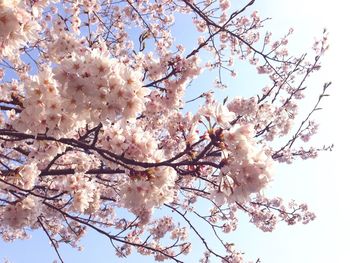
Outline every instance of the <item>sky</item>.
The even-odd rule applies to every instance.
[[[280,191],[283,196],[289,195],[298,198],[302,197],[317,214],[317,220],[304,227],[289,229],[289,233],[280,233],[285,236],[284,242],[288,239],[289,246],[283,246],[280,251],[280,260],[266,260],[266,262],[281,262],[283,255],[288,255],[284,262],[349,262],[348,238],[350,233],[349,222],[349,192],[348,188],[350,184],[347,153],[350,146],[348,136],[349,126],[347,122],[349,110],[347,106],[350,93],[347,73],[348,63],[350,57],[348,52],[349,34],[347,34],[347,13],[348,7],[345,1],[336,0],[332,1],[319,0],[303,1],[299,0],[287,1],[268,0],[260,2],[271,14],[275,23],[281,27],[289,23],[295,28],[295,38],[301,44],[310,43],[315,35],[325,27],[329,30],[330,48],[323,61],[323,68],[309,82],[316,91],[322,87],[322,83],[332,81],[332,85],[329,90],[330,96],[321,104],[324,110],[317,113],[317,119],[320,124],[320,132],[312,142],[319,145],[334,143],[335,147],[333,153],[323,153],[318,159],[297,164],[292,167],[281,170],[286,178],[277,177],[273,186],[275,191]],[[290,189],[295,189],[297,193],[290,193]]]
[[[346,1],[336,0],[331,1],[321,0],[257,0],[255,6],[263,17],[273,17],[267,24],[268,29],[282,36],[292,26],[295,31],[290,41],[294,49],[304,51],[312,46],[315,37],[320,36],[324,26],[329,30],[330,49],[323,60],[323,69],[309,80],[308,84],[315,98],[322,88],[324,82],[332,81],[332,85],[329,90],[330,96],[322,103],[323,111],[319,111],[315,116],[320,124],[319,134],[311,141],[316,146],[335,144],[334,151],[322,153],[316,160],[297,162],[290,166],[285,165],[276,167],[276,175],[272,184],[266,191],[271,195],[283,196],[285,200],[294,199],[300,202],[306,202],[310,208],[317,216],[316,220],[307,225],[299,225],[290,227],[281,225],[272,233],[263,233],[250,224],[241,224],[239,229],[231,235],[238,247],[246,253],[247,258],[252,259],[260,257],[262,262],[271,263],[320,263],[333,262],[337,263],[348,262],[350,257],[347,246],[350,233],[349,220],[349,189],[350,181],[348,153],[350,146],[348,134],[349,104],[348,64],[350,60],[348,49],[349,41]],[[29,262],[51,262],[54,257],[54,252],[50,247],[46,238],[42,232],[33,232],[33,240],[27,241],[18,241],[10,244],[0,243],[0,261],[6,258],[15,263]],[[62,254],[68,263],[73,262],[140,262],[153,262],[152,258],[133,256],[125,260],[120,260],[114,256],[109,243],[90,232],[84,242],[85,250],[81,253],[69,248],[63,247]],[[232,0],[232,5],[244,2],[239,0]]]

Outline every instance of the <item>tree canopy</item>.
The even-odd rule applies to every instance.
[[[214,259],[223,262],[244,262],[243,252],[237,250],[226,234],[235,231],[238,223],[237,213],[249,214],[251,223],[266,232],[273,231],[277,223],[295,224],[299,222],[306,224],[316,218],[306,204],[285,201],[280,197],[266,197],[263,191],[277,173],[273,170],[274,162],[292,164],[295,159],[316,158],[319,151],[330,150],[332,146],[318,148],[305,144],[317,131],[318,124],[313,119],[313,113],[320,109],[320,102],[326,95],[330,83],[325,83],[310,112],[299,115],[299,109],[303,102],[308,78],[321,67],[320,61],[328,47],[326,30],[311,50],[297,55],[289,54],[288,41],[294,29],[289,29],[281,39],[264,28],[266,21],[254,8],[254,0],[238,3],[227,0],[154,0],[61,0],[0,0],[0,223],[0,234],[5,241],[27,238],[28,230],[39,229],[46,234],[60,261],[65,261],[59,251],[60,243],[78,247],[81,239],[88,230],[95,231],[110,240],[117,256],[125,257],[134,252],[154,257],[156,261],[171,260],[184,263],[191,252],[191,240],[196,239],[203,247],[202,263]],[[229,89],[243,63],[250,66],[252,74],[245,78],[261,78],[262,83],[256,96],[217,98],[220,89]],[[213,82],[210,91],[196,87],[196,79]],[[208,230],[222,247],[211,246],[206,238]],[[196,226],[196,221],[205,222],[207,230]]]

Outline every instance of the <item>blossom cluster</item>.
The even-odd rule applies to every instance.
[[[107,119],[112,120],[119,118],[126,120],[134,119],[145,110],[145,97],[148,93],[148,89],[142,87],[141,76],[139,72],[130,69],[96,50],[85,52],[84,56],[79,56],[74,53],[68,58],[61,60],[59,65],[53,69],[53,73],[49,70],[44,71],[28,80],[26,84],[29,88],[23,103],[23,110],[13,124],[17,130],[25,132],[29,131],[34,134],[49,132],[48,134],[55,137],[59,137],[83,127],[88,124],[94,125]]]
[[[17,50],[23,45],[27,42],[31,42],[36,41],[38,32],[41,28],[39,24],[31,13],[27,11],[25,7],[21,1],[17,0],[12,1],[6,0],[2,0],[0,3],[0,53],[1,57],[9,57],[18,56]]]
[[[122,205],[141,217],[144,216],[145,211],[150,211],[155,207],[159,207],[165,203],[173,201],[174,195],[174,189],[176,177],[176,172],[171,168],[157,168],[153,170],[149,170],[144,173],[133,172],[136,173],[125,180],[126,181],[120,185],[120,196]]]
[[[2,223],[6,226],[8,226],[12,228],[19,229],[26,227],[34,227],[34,225],[37,221],[37,217],[41,214],[40,208],[41,206],[39,201],[36,197],[29,196],[17,201],[14,203],[7,206],[2,212],[3,216],[2,219]]]
[[[212,194],[215,198],[222,199],[221,203],[226,200],[227,202],[246,201],[252,193],[259,193],[268,184],[271,179],[272,173],[271,171],[272,161],[262,150],[259,151],[254,142],[253,137],[254,135],[252,126],[246,125],[247,126],[235,127],[222,133],[224,148],[226,157],[224,160],[225,165],[221,168],[220,181],[220,188]]]

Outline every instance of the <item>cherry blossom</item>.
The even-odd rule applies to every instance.
[[[322,151],[332,150],[332,146],[310,145],[319,125],[312,118],[327,94],[330,83],[324,85],[307,115],[300,110],[305,97],[306,81],[321,68],[321,59],[328,48],[326,31],[314,44],[309,56],[292,53],[288,47],[293,29],[280,38],[265,29],[266,19],[254,7],[254,0],[243,3],[234,3],[227,0],[213,1],[136,1],[62,0],[14,1],[0,0],[0,234],[5,241],[28,238],[28,231],[35,230],[44,232],[61,262],[60,244],[68,244],[81,251],[80,241],[88,231],[96,231],[110,241],[117,257],[125,257],[133,253],[154,257],[155,261],[187,262],[197,242],[202,243],[203,253],[200,262],[244,262],[244,253],[225,235],[236,230],[240,213],[248,214],[250,222],[263,231],[271,233],[280,222],[292,225],[299,223],[307,224],[316,218],[307,205],[268,196],[265,190],[278,174],[275,163],[291,164],[296,160],[314,158]],[[245,63],[264,80],[257,94],[249,97],[229,96],[223,99],[221,95],[232,87],[241,63]],[[186,22],[185,40],[175,32],[181,19]],[[206,237],[208,230],[217,243],[217,248]],[[208,229],[196,227],[196,219],[205,224]],[[214,83],[206,90],[207,83]]]

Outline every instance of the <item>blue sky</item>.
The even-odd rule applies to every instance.
[[[231,235],[238,248],[245,251],[247,258],[254,259],[260,257],[262,262],[275,263],[348,262],[347,238],[350,234],[349,222],[348,187],[350,183],[350,176],[348,166],[348,150],[350,146],[348,136],[348,112],[349,86],[346,73],[350,59],[347,51],[349,40],[345,27],[348,23],[346,19],[347,15],[346,1],[304,0],[257,0],[255,7],[263,17],[272,17],[273,19],[267,22],[267,29],[281,36],[288,31],[289,27],[294,27],[295,31],[290,42],[294,49],[301,52],[310,48],[315,37],[320,36],[323,28],[327,27],[330,33],[331,49],[323,61],[324,69],[307,82],[316,98],[324,83],[331,80],[333,84],[330,90],[331,96],[323,104],[324,111],[316,113],[317,118],[320,123],[320,132],[312,142],[316,145],[335,143],[335,150],[331,153],[324,153],[316,160],[297,162],[290,166],[276,166],[276,175],[274,181],[267,191],[270,195],[280,195],[287,200],[292,199],[309,204],[310,209],[317,213],[316,221],[306,225],[289,226],[279,225],[274,233],[262,233],[252,225],[241,222],[239,229]],[[32,241],[19,241],[9,244],[0,242],[0,261],[6,258],[15,263],[29,262],[51,262],[55,256],[54,251],[50,247],[43,232],[34,232]],[[115,257],[109,242],[90,232],[84,242],[85,250],[81,253],[67,247],[62,247],[62,254],[66,262],[140,262],[153,262],[152,258],[133,256],[123,261]],[[264,85],[253,80],[248,86],[244,81],[245,71],[238,70],[238,74],[243,78],[233,83],[230,91],[223,91],[222,97],[226,96],[226,92],[230,94],[248,94],[257,87],[253,84]],[[197,254],[195,245],[193,255]],[[243,1],[232,1],[233,5],[237,2]]]

